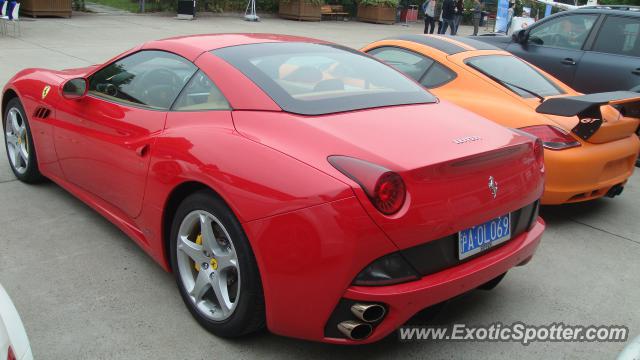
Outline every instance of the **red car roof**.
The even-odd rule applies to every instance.
[[[141,47],[144,49],[155,49],[169,51],[180,55],[192,61],[204,52],[226,47],[240,45],[270,42],[296,42],[319,43],[328,43],[325,41],[304,37],[274,34],[248,34],[211,34],[191,35],[176,37],[153,41],[146,43]]]

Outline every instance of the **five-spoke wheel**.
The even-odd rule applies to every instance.
[[[23,182],[32,183],[37,182],[43,178],[38,169],[36,155],[28,119],[21,103],[18,98],[13,98],[7,104],[5,113],[3,115],[3,126],[6,150],[11,168],[17,178]]]
[[[188,290],[191,299],[202,314],[207,317],[217,321],[225,320],[232,314],[236,307],[239,294],[241,276],[239,268],[237,255],[229,234],[223,224],[212,214],[201,210],[197,210],[188,214],[183,220],[178,233],[177,257],[180,276],[183,283]]]
[[[227,205],[214,192],[207,190],[200,190],[186,197],[177,208],[173,221],[171,235],[171,263],[181,295],[190,312],[201,325],[218,336],[236,337],[258,330],[263,327],[265,321],[263,292],[259,272],[251,246],[239,222]]]
[[[10,162],[14,170],[21,174],[26,173],[29,160],[29,149],[26,123],[20,111],[17,107],[9,108],[6,118],[5,129],[5,134],[7,146],[7,150]]]

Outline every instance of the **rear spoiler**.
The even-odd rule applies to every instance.
[[[640,117],[640,93],[628,91],[617,91],[585,95],[550,98],[543,101],[535,110],[539,113],[569,117],[577,115],[580,120],[572,130],[576,135],[585,140],[589,139],[598,130],[602,124],[602,115],[600,111],[600,106],[605,105],[613,105],[625,116]]]

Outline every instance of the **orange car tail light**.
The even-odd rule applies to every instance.
[[[404,182],[399,174],[383,167],[363,160],[345,156],[330,156],[328,160],[336,169],[359,184],[365,192],[376,209],[386,215],[391,215],[399,211],[402,207],[405,201],[406,193],[406,188]]]
[[[536,126],[532,126],[519,129],[537,137],[541,140],[543,147],[552,150],[562,150],[581,146],[580,142],[575,139],[571,134],[557,127],[548,125],[540,125]]]

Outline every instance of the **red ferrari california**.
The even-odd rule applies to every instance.
[[[545,226],[538,216],[538,202],[543,190],[544,169],[541,142],[520,132],[509,130],[436,98],[399,72],[364,54],[333,44],[306,38],[275,35],[226,34],[181,37],[146,43],[101,65],[61,71],[27,69],[14,76],[4,89],[2,100],[3,127],[8,158],[16,177],[29,184],[48,177],[112,221],[176,278],[178,289],[189,311],[202,326],[216,335],[234,337],[266,327],[272,332],[298,338],[344,344],[373,342],[386,336],[420,310],[473,289],[494,287],[511,267],[526,263],[535,253]]]

